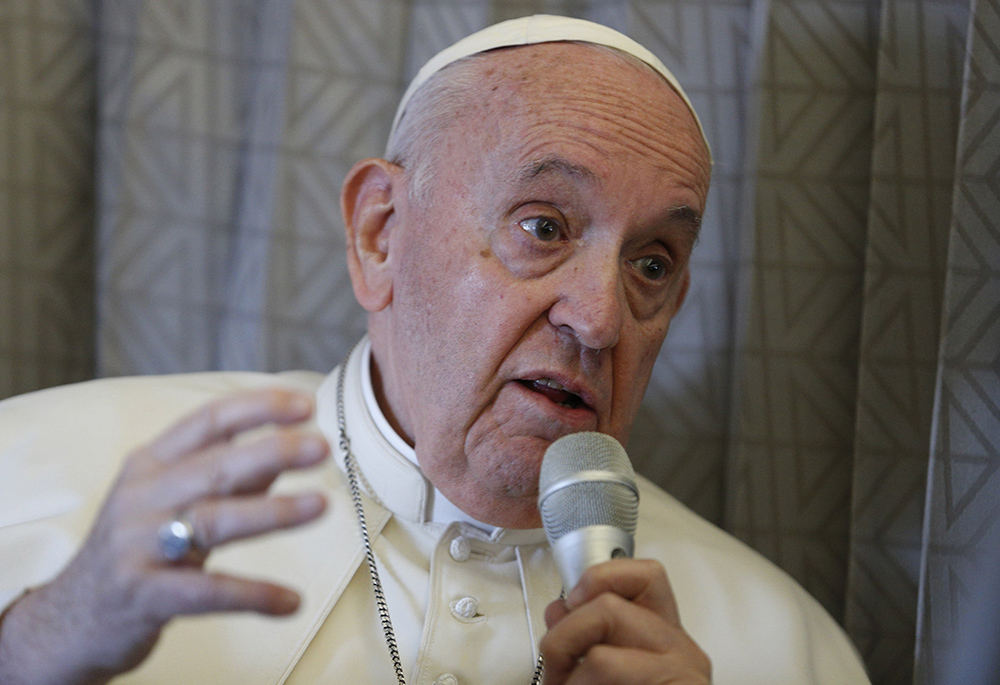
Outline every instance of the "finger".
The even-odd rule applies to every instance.
[[[165,506],[178,508],[205,497],[222,497],[264,491],[284,470],[307,468],[318,464],[329,452],[329,446],[320,434],[283,431],[245,444],[222,446],[207,450],[182,462],[162,475],[155,483],[159,499]]]
[[[551,660],[556,664],[571,666],[591,648],[599,643],[662,652],[671,647],[683,632],[679,627],[669,623],[660,616],[645,607],[639,606],[611,593],[605,593],[568,613],[546,633],[542,641],[542,650],[545,654],[547,664]]]
[[[194,531],[194,538],[201,549],[207,550],[228,542],[301,525],[315,519],[325,510],[326,500],[320,493],[303,493],[295,495],[274,497],[262,496],[201,502],[187,511],[187,518]]]
[[[679,653],[655,654],[641,650],[597,645],[589,651],[584,659],[578,663],[565,681],[569,685],[594,685],[612,683],[619,684],[665,682],[687,685],[707,685],[711,683],[711,663],[703,653],[694,654]]]
[[[544,616],[547,628],[551,629],[570,612],[564,599],[557,599],[550,603],[546,608]]]
[[[299,595],[290,589],[269,582],[257,581],[220,574],[207,574],[195,569],[178,568],[164,571],[149,585],[150,591],[147,597],[147,614],[160,623],[164,623],[174,616],[199,614],[215,612],[254,612],[267,615],[286,615],[296,611],[300,602]]]
[[[306,420],[313,412],[313,403],[310,397],[301,392],[272,388],[234,395],[206,405],[175,424],[146,447],[146,451],[165,461],[175,460],[214,443],[229,440],[233,435],[268,423],[291,424]]]
[[[567,607],[571,610],[605,593],[613,593],[625,599],[647,608],[679,626],[680,620],[675,598],[664,568],[658,561],[645,559],[619,559],[602,563],[589,568],[583,575],[577,585],[569,593],[566,598]]]
[[[553,682],[561,683],[577,666],[579,662],[600,645],[641,650],[656,654],[676,653],[689,656],[695,660],[705,657],[699,648],[680,626],[669,622],[646,607],[639,606],[611,593],[606,593],[567,614],[549,630],[542,640],[540,648],[545,658],[547,671],[552,674]]]

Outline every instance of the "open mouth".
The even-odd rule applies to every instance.
[[[558,382],[545,378],[534,380],[524,380],[518,381],[523,385],[528,388],[543,395],[553,402],[563,407],[574,409],[587,406],[580,396],[570,391]]]

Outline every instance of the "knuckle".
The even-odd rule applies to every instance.
[[[201,422],[201,428],[198,432],[203,435],[209,435],[218,436],[221,441],[229,441],[235,434],[236,430],[227,424],[225,410],[230,398],[225,398],[210,403],[202,407],[197,414],[197,420]]]
[[[234,485],[222,459],[211,459],[205,465],[204,482],[208,484],[208,491],[219,496],[227,496],[233,493]]]
[[[589,649],[584,658],[587,669],[592,675],[599,676],[599,682],[613,682],[615,678],[621,675],[618,668],[619,664],[615,657],[616,653],[616,648],[605,644],[596,644]]]
[[[644,571],[652,578],[657,581],[664,582],[669,582],[667,571],[661,562],[651,559],[640,560],[644,567]]]
[[[596,608],[602,612],[613,613],[617,611],[624,601],[616,594],[612,592],[603,592],[592,600]]]
[[[178,607],[178,612],[191,613],[202,611],[209,607],[214,606],[219,594],[215,584],[211,582],[176,582],[172,584],[173,598],[171,603]]]
[[[156,614],[162,602],[163,594],[161,590],[156,583],[150,582],[143,583],[134,578],[127,586],[126,591],[122,592],[122,596],[128,597],[130,602],[144,615],[152,615]]]
[[[210,602],[212,593],[209,585],[202,583],[177,583],[175,591],[176,595],[175,598],[179,607],[186,611],[192,611],[204,606]]]
[[[193,533],[193,541],[195,548],[205,550],[211,547],[221,537],[219,524],[215,516],[206,515],[205,513],[189,513],[187,519],[191,526]]]

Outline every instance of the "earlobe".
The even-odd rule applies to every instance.
[[[393,198],[395,186],[399,179],[400,168],[385,160],[372,158],[360,161],[350,170],[343,184],[341,195],[341,208],[345,226],[347,259],[353,288],[357,300],[368,311],[374,313],[388,306],[392,298],[392,263],[390,251],[390,235],[397,218]]]

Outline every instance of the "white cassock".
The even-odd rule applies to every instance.
[[[311,373],[215,373],[101,380],[37,392],[0,403],[0,607],[27,588],[48,581],[67,563],[84,537],[125,455],[198,406],[236,391],[281,386],[317,394],[317,424],[334,448],[335,459],[313,471],[282,475],[275,490],[318,489],[326,493],[330,507],[321,519],[302,528],[219,548],[209,557],[209,568],[286,584],[303,594],[303,605],[293,617],[277,619],[239,613],[176,619],[168,626],[148,662],[114,682],[243,684],[388,683],[396,681],[378,615],[338,444],[335,371],[327,378]],[[437,493],[418,470],[412,451],[391,429],[375,403],[368,374],[369,351],[367,343],[351,356],[346,376],[345,401],[348,433],[362,476],[364,507],[408,683],[529,683],[536,659],[545,606],[560,594],[559,577],[541,530],[497,530],[472,521]],[[846,636],[820,605],[780,569],[640,477],[640,511],[635,556],[659,559],[667,569],[685,628],[712,659],[715,685],[783,685],[868,683],[862,665]]]

